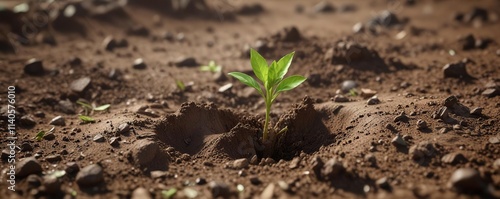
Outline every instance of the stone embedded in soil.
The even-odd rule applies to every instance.
[[[431,158],[435,156],[437,152],[437,151],[432,143],[427,141],[423,141],[419,143],[410,147],[409,151],[410,159],[411,159],[415,161],[419,161],[423,160],[427,158]]]
[[[93,141],[98,142],[104,142],[105,140],[104,136],[100,133],[98,133],[93,137]]]
[[[428,128],[428,125],[426,121],[419,119],[418,121],[417,119],[416,126],[417,130],[423,130]]]
[[[367,100],[367,104],[369,105],[373,105],[380,104],[381,102],[377,96],[376,95]]]
[[[334,96],[332,100],[335,102],[339,102],[340,103],[345,102],[349,102],[349,99],[343,95],[338,94]]]
[[[452,152],[454,153],[449,153],[445,155],[441,158],[441,160],[443,163],[455,165],[456,164],[462,163],[466,163],[467,161],[467,159],[462,153],[458,152]]]
[[[233,84],[231,83],[229,83],[225,85],[220,87],[218,90],[219,93],[228,93],[230,92],[232,87],[233,87]]]
[[[250,160],[250,164],[255,165],[257,165],[259,163],[257,155],[253,155],[251,159]]]
[[[30,75],[41,75],[44,73],[44,69],[42,61],[35,58],[33,58],[29,60],[25,63],[24,69],[24,73]]]
[[[470,111],[470,113],[471,115],[480,116],[482,115],[482,112],[483,108],[481,107],[476,107],[474,108]]]
[[[174,63],[175,66],[182,67],[195,67],[199,65],[194,57],[179,57]]]
[[[489,143],[493,144],[497,144],[500,143],[500,136],[495,136],[491,137],[488,139]]]
[[[68,100],[61,100],[58,102],[57,109],[61,112],[67,114],[74,114],[76,113],[75,108],[70,100],[66,99]]]
[[[436,116],[437,118],[434,119],[441,119],[446,121],[447,120],[451,117],[449,117],[449,112],[447,107],[442,107],[437,111]]]
[[[408,145],[405,140],[404,140],[400,134],[398,134],[391,140],[391,144],[397,147],[406,147]]]
[[[89,77],[83,77],[79,79],[73,81],[70,85],[71,90],[75,92],[83,92],[89,85],[91,81],[91,78]]]
[[[22,143],[20,149],[21,147],[21,152],[32,151],[33,151],[33,146],[28,142],[24,142]]]
[[[33,157],[28,157],[30,158],[26,158],[18,162],[17,163],[15,168],[16,172],[16,176],[18,176],[22,178],[27,176],[31,174],[37,174],[42,172],[43,170],[41,165],[38,160],[37,160]]]
[[[211,181],[208,185],[212,194],[212,197],[215,198],[219,197],[226,198],[231,194],[230,188],[226,183],[217,181]]]
[[[482,93],[482,95],[486,96],[487,97],[494,97],[500,94],[500,90],[495,88],[487,88],[489,89],[485,89]]]
[[[118,40],[111,36],[108,36],[103,40],[102,44],[103,48],[108,51],[112,51],[116,48],[120,48],[127,47],[128,45],[128,41],[124,39]]]
[[[120,134],[124,135],[125,134],[129,132],[130,130],[130,126],[127,122],[123,122],[125,123],[122,123],[118,126],[117,133]]]
[[[48,175],[50,176],[44,176],[43,179],[43,183],[44,191],[49,194],[55,194],[61,191],[61,187],[62,183],[61,182],[57,177]]]
[[[395,117],[393,121],[396,122],[408,122],[409,118],[406,116],[405,112],[401,112],[400,114]]]
[[[356,33],[364,32],[365,28],[364,29],[364,24],[360,22],[356,23],[352,28],[352,30],[355,34]]]
[[[444,100],[443,105],[451,109],[452,108],[453,108],[457,105],[458,105],[459,102],[457,97],[453,95],[449,96]]]
[[[153,160],[159,150],[159,145],[155,142],[147,139],[143,139],[135,142],[133,147],[132,150],[132,156],[135,163],[141,166],[145,166]]]
[[[62,157],[59,155],[50,155],[46,157],[45,160],[50,163],[54,163],[58,162],[62,160]]]
[[[29,175],[26,179],[27,184],[28,182],[28,187],[31,188],[36,188],[42,185],[42,181],[41,177],[35,174],[33,174]]]
[[[374,17],[367,22],[367,27],[372,30],[376,29],[377,26],[387,27],[391,27],[397,25],[401,23],[397,16],[395,14],[388,10],[385,10],[378,15]]]
[[[449,182],[451,187],[456,191],[458,192],[465,193],[480,193],[484,190],[486,185],[482,178],[481,177],[480,173],[475,169],[471,168],[460,168],[453,172]]]
[[[21,117],[19,121],[20,125],[24,127],[30,128],[36,125],[36,121],[34,120],[33,116],[29,115],[25,115]]]
[[[151,195],[147,189],[142,187],[138,187],[140,188],[136,188],[132,193],[131,199],[150,199],[152,198]]]
[[[445,78],[469,78],[471,77],[468,73],[466,69],[466,64],[462,62],[456,62],[458,63],[453,63],[447,64],[443,67],[442,71]]]
[[[146,69],[147,66],[142,58],[137,58],[139,59],[135,59],[133,64],[133,68],[139,70]]]
[[[342,162],[336,158],[332,158],[325,163],[321,171],[321,173],[324,179],[332,179],[336,177],[345,171],[345,168]]]
[[[377,94],[377,91],[369,89],[363,88],[361,90],[360,96],[365,99],[372,97]]]
[[[259,178],[258,176],[253,176],[249,178],[249,179],[251,183],[251,184],[256,185],[260,185],[262,182]]]
[[[391,184],[390,186],[389,181],[387,177],[383,177],[381,178],[377,180],[376,180],[375,184],[382,189],[386,190],[390,190],[391,188]]]
[[[53,132],[47,132],[43,137],[44,140],[54,140],[56,136],[55,135]]]
[[[344,93],[348,93],[350,90],[354,89],[358,86],[356,82],[352,80],[346,80],[341,83],[341,89]]]
[[[475,48],[475,39],[473,35],[471,34],[468,35],[464,37],[459,39],[458,41],[460,44],[462,48],[462,50],[469,50]]]
[[[299,157],[295,157],[295,159],[294,157],[290,163],[289,168],[292,169],[298,168],[300,166],[301,158]]]
[[[322,171],[324,164],[323,160],[318,156],[314,156],[312,159],[312,169],[316,177],[321,180],[322,178],[323,180]]]
[[[203,185],[207,183],[206,179],[204,178],[198,177],[200,178],[196,178],[195,183],[198,185]]]
[[[65,124],[65,119],[61,116],[57,116],[53,118],[49,123],[51,125],[60,126],[64,126]]]
[[[249,166],[249,162],[248,159],[244,158],[240,158],[242,159],[238,159],[232,162],[234,163],[232,165],[234,169],[241,169],[246,168]]]
[[[325,13],[334,12],[335,10],[335,8],[332,4],[327,1],[322,1],[318,3],[314,6],[314,12],[319,13]]]
[[[76,181],[78,185],[86,187],[89,186],[94,186],[104,181],[103,169],[100,165],[96,164],[92,164],[85,167],[79,171],[76,177]]]
[[[275,184],[274,183],[270,183],[263,191],[260,195],[260,199],[272,199],[274,195],[275,188]]]
[[[109,140],[109,144],[114,147],[117,147],[119,144],[120,137],[111,137]]]
[[[75,162],[68,162],[67,164],[66,162],[66,167],[65,169],[66,173],[71,174],[73,174],[79,171],[80,170],[79,165]]]

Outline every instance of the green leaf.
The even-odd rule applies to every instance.
[[[290,90],[298,86],[303,83],[306,79],[305,77],[298,75],[293,75],[282,80],[279,84],[276,90],[276,94],[277,93],[284,91]]]
[[[255,80],[255,79],[248,75],[240,72],[231,72],[227,74],[231,76],[232,76],[239,80],[240,81],[244,84],[254,88],[259,92],[259,94],[263,95],[263,93],[260,85]]]
[[[94,121],[96,120],[91,117],[83,115],[79,115],[79,118],[84,122],[96,122]]]
[[[264,84],[267,80],[268,72],[268,67],[267,62],[258,52],[253,49],[250,49],[250,54],[251,64],[253,71],[257,78],[263,82]]]
[[[277,71],[277,77],[278,81],[281,81],[284,77],[286,73],[287,73],[293,59],[295,51],[290,53],[284,56],[278,61],[277,65],[278,67],[276,71]]]
[[[278,67],[277,66],[277,62],[275,61],[273,61],[270,66],[269,68],[267,80],[268,85],[266,85],[266,89],[269,89],[275,86],[278,81],[277,76],[277,72]]]
[[[77,101],[77,105],[78,104],[85,108],[92,109],[94,108],[91,106],[91,105],[81,101]]]
[[[45,135],[45,131],[39,131],[34,138],[38,141],[41,141],[44,135]]]
[[[166,199],[170,199],[171,198],[176,194],[177,190],[176,188],[172,188],[170,189],[167,191],[168,190],[163,190],[161,193],[162,197]]]
[[[96,111],[103,111],[109,108],[110,106],[110,104],[104,104],[106,105],[102,105],[93,109]]]
[[[182,91],[186,90],[185,89],[185,86],[183,82],[180,80],[176,80],[176,84],[178,88]]]

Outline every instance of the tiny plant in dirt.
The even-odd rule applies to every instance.
[[[106,104],[99,106],[94,105],[96,104],[92,104],[92,105],[82,101],[77,101],[77,105],[78,103],[84,110],[84,115],[79,115],[79,117],[83,122],[87,123],[91,122],[95,122],[95,119],[94,119],[88,115],[90,115],[94,113],[94,111],[104,111],[108,109],[111,105],[110,104]]]
[[[269,130],[270,116],[272,103],[274,102],[281,92],[287,91],[295,88],[304,82],[306,78],[299,75],[294,75],[284,78],[292,62],[294,51],[284,56],[278,61],[273,61],[269,66],[266,60],[259,53],[252,48],[250,51],[250,59],[253,72],[260,82],[258,82],[252,77],[246,74],[239,72],[230,72],[229,75],[234,77],[246,85],[255,88],[258,92],[265,100],[266,112],[262,138],[263,142],[267,141],[269,137],[274,138],[274,132],[272,131],[270,136]],[[279,131],[283,133],[283,130]]]
[[[200,66],[200,71],[216,73],[221,71],[222,67],[221,66],[216,64],[215,61],[211,60],[208,65]]]

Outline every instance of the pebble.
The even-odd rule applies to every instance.
[[[470,112],[471,115],[480,116],[482,115],[483,108],[481,107],[477,107],[473,108]]]
[[[78,185],[83,186],[93,186],[98,184],[104,181],[103,169],[100,165],[96,164],[92,164],[85,167],[79,171],[76,177],[76,181]]]
[[[490,141],[488,142],[492,144],[496,144],[500,143],[500,136],[492,136],[494,137],[490,137],[488,141]]]
[[[452,96],[448,96],[443,102],[443,105],[450,109],[454,108],[454,106],[458,105],[459,102],[457,97],[453,95],[450,95]]]
[[[104,136],[100,133],[96,134],[93,138],[93,141],[98,142],[104,142],[105,140]]]
[[[383,177],[381,178],[377,180],[376,180],[375,184],[382,189],[386,190],[390,190],[391,188],[391,186],[390,185],[387,177]]]
[[[200,178],[196,178],[195,183],[198,185],[203,185],[207,183],[206,179],[204,178],[198,177]]]
[[[30,158],[26,158],[18,162],[17,163],[15,168],[16,172],[16,176],[18,176],[22,178],[27,176],[31,174],[37,174],[42,172],[43,170],[38,160],[37,160],[33,157],[28,157]]]
[[[72,102],[71,101],[67,99],[68,100],[60,100],[58,103],[57,109],[63,113],[68,114],[75,114],[76,112],[75,107],[74,107]]]
[[[475,169],[469,168],[461,168],[459,169],[455,170],[450,179],[450,184],[453,189],[458,192],[471,193],[479,193],[483,191],[486,185],[485,184],[481,177],[479,172]]]
[[[367,104],[369,105],[373,105],[380,104],[381,102],[376,95],[367,100]]]
[[[36,121],[34,119],[31,115],[25,115],[21,117],[19,121],[21,126],[28,128],[34,127],[36,125]]]
[[[45,160],[50,163],[54,163],[58,162],[62,160],[62,157],[59,155],[50,155],[46,157]]]
[[[326,13],[333,12],[335,11],[335,7],[330,3],[326,1],[322,1],[318,3],[314,6],[314,12],[319,13]]]
[[[151,195],[147,189],[142,187],[139,187],[135,189],[132,193],[131,199],[150,199],[152,198]]]
[[[219,93],[226,93],[230,92],[232,87],[233,87],[233,84],[231,83],[229,83],[225,85],[220,87],[218,90]]]
[[[447,78],[469,78],[470,76],[467,71],[466,68],[466,64],[462,62],[458,62],[456,63],[446,64],[442,69],[444,77]]]
[[[109,140],[109,144],[112,146],[117,147],[119,144],[119,140],[122,138],[118,137],[111,137]]]
[[[253,176],[249,179],[251,183],[251,184],[256,185],[258,185],[262,183],[262,182],[259,178],[258,176]]]
[[[274,183],[270,183],[263,191],[260,196],[260,199],[272,199],[274,195],[275,185]]]
[[[219,197],[226,198],[230,195],[230,189],[228,185],[226,183],[222,182],[215,181],[211,181],[208,185],[211,191],[213,198],[215,198]]]
[[[337,158],[332,158],[325,163],[321,171],[322,176],[326,179],[332,179],[336,177],[340,174],[345,171],[345,168],[342,162],[341,161],[336,159]]]
[[[416,126],[417,130],[423,130],[428,128],[428,125],[426,121],[419,119],[418,121],[417,119]]]
[[[396,122],[401,122],[399,121],[403,122],[406,122],[410,119],[406,116],[405,112],[401,112],[398,116],[395,117],[393,121]]]
[[[356,23],[352,28],[352,31],[355,33],[359,33],[364,32],[364,24],[360,22]]]
[[[89,85],[91,81],[91,78],[89,77],[83,77],[79,79],[73,81],[70,85],[71,90],[75,92],[83,92]]]
[[[404,140],[400,134],[398,134],[391,140],[391,144],[396,147],[406,147],[408,145],[405,140]]]
[[[437,117],[436,119],[448,120],[449,118],[449,112],[447,107],[441,107],[437,112]]]
[[[351,90],[357,87],[358,86],[356,82],[352,80],[346,80],[341,83],[341,89],[344,93],[348,93]]]
[[[57,116],[53,118],[49,123],[50,125],[61,126],[65,126],[65,119],[61,116]]]
[[[468,35],[464,37],[459,39],[458,41],[462,47],[462,50],[469,50],[475,48],[475,39],[473,35],[471,34]]]
[[[118,126],[117,133],[120,134],[124,135],[125,134],[129,132],[130,130],[130,126],[127,122],[123,122],[125,123],[122,123]]]
[[[83,63],[81,59],[78,57],[73,57],[69,59],[67,63],[71,66],[73,67],[78,66],[79,66]]]
[[[332,101],[340,103],[347,102],[349,102],[349,99],[343,95],[339,94],[335,95],[332,99]]]
[[[244,158],[240,158],[242,159],[238,159],[233,162],[233,164],[232,164],[234,169],[240,169],[247,168],[249,166],[249,162],[248,159]]]
[[[312,168],[314,172],[316,177],[321,180],[323,179],[322,175],[322,171],[324,164],[323,160],[318,156],[314,156],[312,159]]]
[[[257,155],[253,155],[251,159],[250,160],[250,164],[255,165],[257,165],[259,163]]]
[[[42,185],[42,180],[39,176],[35,174],[33,174],[29,175],[26,179],[27,184],[28,182],[28,187],[31,188],[36,188]]]
[[[455,165],[456,164],[463,163],[467,162],[467,160],[465,156],[461,153],[457,152],[452,152],[454,153],[449,153],[445,155],[441,158],[441,160],[443,163]]]
[[[300,164],[301,160],[301,158],[299,157],[295,157],[290,163],[289,168],[292,169],[298,168]]]
[[[43,185],[46,193],[51,194],[55,194],[61,191],[61,182],[57,177],[48,175],[50,176],[44,176],[43,179]]]
[[[35,58],[31,58],[33,59],[29,59],[25,64],[24,69],[24,73],[30,75],[36,76],[37,75],[42,75],[44,72],[44,67],[42,61]]]
[[[487,88],[489,89],[485,89],[482,93],[482,95],[486,96],[487,97],[494,97],[500,94],[500,90],[496,88]]]
[[[410,147],[409,151],[410,159],[411,159],[415,161],[420,161],[425,159],[426,158],[431,158],[436,155],[436,150],[434,146],[431,142],[425,141],[423,141],[419,143]]]
[[[134,60],[133,67],[134,69],[141,70],[146,69],[147,66],[142,58],[138,58]]]
[[[55,135],[53,132],[47,132],[43,137],[43,139],[48,140],[54,140],[56,136]]]
[[[362,88],[361,91],[360,96],[365,99],[372,97],[377,94],[377,91],[376,91],[369,89]]]
[[[110,51],[114,50],[116,48],[127,47],[128,45],[128,41],[124,39],[120,40],[121,41],[116,40],[113,36],[108,36],[103,40],[102,45],[105,50]]]
[[[147,139],[143,139],[135,142],[133,147],[132,156],[136,164],[140,165],[141,166],[145,166],[154,159],[154,158],[159,150],[159,145],[155,142]]]
[[[288,192],[291,191],[290,185],[284,181],[282,180],[281,180],[277,182],[278,186],[284,191]]]
[[[195,67],[199,65],[196,60],[195,58],[191,57],[179,57],[174,63],[175,66],[182,67],[182,66],[189,67]]]
[[[301,34],[297,28],[293,26],[289,27],[285,27],[282,31],[281,36],[282,41],[287,42],[297,42],[301,40],[302,40],[302,38]]]
[[[67,164],[66,162],[66,167],[65,169],[66,173],[71,174],[77,173],[80,169],[78,164],[75,162],[68,162]]]
[[[30,146],[32,145],[28,142],[23,142],[20,147],[21,148],[21,152],[32,151],[33,151],[33,146]]]

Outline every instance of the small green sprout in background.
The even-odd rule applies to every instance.
[[[176,188],[172,188],[170,189],[167,191],[168,190],[164,190],[161,192],[162,198],[166,199],[170,199],[171,198],[177,193],[177,189]]]
[[[294,54],[294,52],[288,54],[282,57],[278,62],[274,61],[268,66],[267,62],[258,52],[251,48],[250,55],[251,65],[254,73],[261,82],[260,84],[253,78],[246,74],[239,72],[230,72],[228,74],[236,78],[244,84],[256,89],[260,95],[265,98],[266,112],[263,134],[263,141],[268,140],[268,131],[270,119],[270,113],[272,104],[281,92],[290,90],[302,84],[306,79],[305,77],[298,75],[294,75],[284,78],[285,74],[287,73],[292,61]]]
[[[79,115],[79,117],[83,122],[87,123],[91,122],[95,122],[95,119],[94,119],[88,115],[90,115],[94,113],[94,111],[104,111],[108,109],[111,105],[110,104],[106,104],[99,106],[95,106],[95,104],[93,104],[91,105],[85,102],[81,101],[77,101],[77,104],[81,105],[84,110],[85,114],[83,115]]]
[[[208,65],[202,66],[200,66],[200,71],[216,73],[221,71],[222,67],[220,65],[216,65],[215,61],[211,60]]]
[[[358,91],[354,88],[352,89],[350,89],[349,92],[350,95],[353,96],[353,97],[358,95]]]
[[[45,131],[41,130],[43,131],[39,131],[34,138],[35,139],[38,141],[41,141],[44,135],[45,135]]]
[[[175,82],[176,82],[177,87],[180,91],[184,91],[186,88],[185,84],[180,80],[176,80]]]

